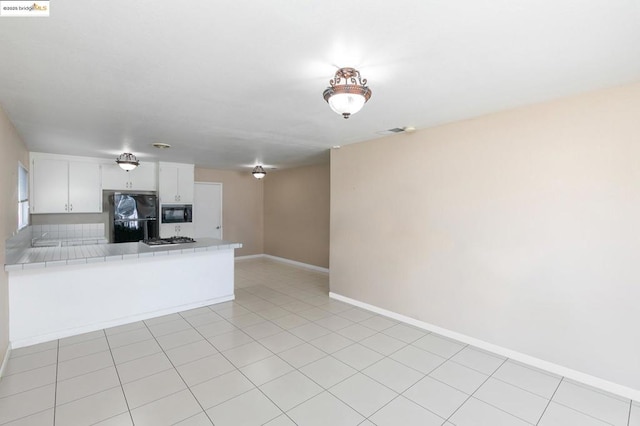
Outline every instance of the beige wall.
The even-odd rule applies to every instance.
[[[303,167],[274,172],[270,172],[264,180],[264,216],[265,236],[264,247],[267,254],[326,268],[329,268],[329,211],[330,189],[330,171],[329,164]]]
[[[243,248],[235,251],[236,256],[263,254],[264,227],[263,222],[263,182],[256,180],[249,172],[226,171],[195,167],[195,182],[218,182],[223,184],[223,236],[225,240],[243,243]]]
[[[28,160],[28,153],[24,144],[4,111],[0,105],[0,207],[0,254],[0,263],[3,269],[0,273],[0,364],[2,363],[9,341],[8,278],[4,271],[5,255],[5,243],[17,230],[18,220],[17,216],[18,196],[17,191],[18,179],[17,174],[19,161],[27,168],[29,167]]]
[[[635,389],[640,389],[640,341],[637,329],[640,319],[640,83],[415,132],[344,147],[331,153],[331,291],[343,295]]]

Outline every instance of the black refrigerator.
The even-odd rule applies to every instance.
[[[114,193],[109,197],[110,211],[110,217],[112,228],[111,242],[117,243],[126,242],[136,242],[153,238],[157,238],[159,234],[157,199],[156,195],[146,194],[136,194]]]

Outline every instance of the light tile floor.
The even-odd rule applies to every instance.
[[[241,426],[340,425],[441,425],[640,426],[640,404],[621,398],[411,326],[329,299],[327,275],[263,259],[236,262],[236,300],[144,321],[14,350],[0,385],[0,424],[25,426],[124,425]]]

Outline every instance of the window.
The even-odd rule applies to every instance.
[[[28,172],[20,162],[18,165],[18,230],[19,230],[29,225],[29,207],[28,192]]]

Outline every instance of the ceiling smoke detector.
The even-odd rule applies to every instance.
[[[152,146],[159,149],[166,149],[171,148],[171,145],[164,143],[153,143]]]

